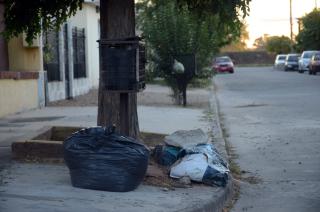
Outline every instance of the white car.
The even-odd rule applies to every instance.
[[[312,56],[317,52],[319,51],[304,51],[302,54],[300,59],[299,60],[299,67],[298,72],[300,73],[304,73],[305,71],[309,71],[309,67]]]
[[[279,54],[278,56],[277,54],[274,64],[274,68],[277,69],[283,69],[284,67],[287,55],[285,54]]]

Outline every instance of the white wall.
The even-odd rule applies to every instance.
[[[70,32],[72,27],[85,28],[86,67],[86,78],[73,79],[70,83],[71,91],[71,96],[74,97],[79,95],[86,94],[89,90],[93,88],[97,88],[99,83],[99,52],[97,40],[99,39],[98,27],[98,23],[100,18],[100,14],[96,12],[96,5],[92,3],[84,3],[82,9],[77,12],[75,16],[71,17],[67,22],[68,26],[70,29],[69,33],[71,37],[72,36]],[[48,101],[54,101],[64,99],[66,98],[66,86],[64,74],[64,64],[61,64],[60,70],[62,75],[61,77],[61,81],[57,82],[48,82]],[[63,37],[61,37],[59,43],[62,53],[64,50],[64,46]],[[60,61],[64,62],[64,57],[65,55],[60,52],[62,57]],[[73,58],[72,55],[68,55],[70,64],[72,63],[70,58]],[[70,44],[69,47],[73,46],[69,39]],[[69,73],[69,77],[74,74]],[[70,66],[69,67],[70,71],[72,72]]]
[[[96,13],[96,6],[91,3],[85,3],[81,11],[77,12],[76,16],[69,18],[71,19],[67,22],[71,25],[77,27],[85,28],[86,44],[85,43],[86,51],[86,65],[87,75],[89,79],[89,84],[90,88],[97,88],[99,80],[99,52],[97,40],[99,39],[98,28],[98,22],[100,18],[100,13]]]
[[[98,25],[100,18],[100,13],[96,13],[96,8],[93,6],[87,8],[87,28],[86,33],[87,31],[88,53],[88,70],[90,70],[90,77],[91,85],[96,88],[98,87],[99,77],[99,45],[97,41],[100,39],[98,27]]]
[[[56,81],[52,82],[49,82],[48,85],[48,94],[47,92],[49,102],[54,101],[65,99],[66,99],[66,95],[65,82],[63,81]]]

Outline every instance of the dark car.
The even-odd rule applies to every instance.
[[[225,72],[234,73],[234,65],[230,57],[226,56],[222,57],[218,57],[213,60],[213,62],[212,66],[213,70],[217,72],[217,73],[221,73]]]
[[[288,54],[286,58],[284,70],[286,71],[293,70],[298,70],[299,66],[298,61],[299,63],[299,56],[301,55],[297,54]]]
[[[310,75],[314,74],[312,75],[316,75],[317,72],[320,72],[320,52],[316,53],[312,56],[310,63],[310,67],[309,72]]]

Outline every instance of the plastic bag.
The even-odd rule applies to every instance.
[[[198,182],[202,182],[202,179],[204,175],[208,165],[206,156],[203,154],[191,154],[193,155],[188,155],[183,158],[180,163],[177,164],[172,167],[170,171],[170,177],[175,178],[181,178],[186,176],[190,178],[192,180]]]
[[[166,146],[158,145],[157,145],[154,150],[153,152],[153,156],[158,164],[165,166],[170,166],[176,162],[179,159],[185,156],[185,150],[181,149],[180,147],[170,146],[164,145]]]
[[[99,190],[122,192],[134,190],[142,181],[145,175],[147,169],[149,156],[149,150],[142,144],[132,138],[120,135],[114,132],[111,128],[94,127],[92,128],[83,129],[75,133],[70,137],[66,139],[63,145],[64,147],[64,159],[70,171],[72,185],[76,187]]]
[[[227,183],[229,176],[229,170],[227,164],[220,156],[213,145],[214,144],[200,144],[190,149],[186,150],[187,154],[183,159],[172,167],[170,171],[170,177],[175,178],[181,178],[187,176],[193,181],[200,182],[210,185],[225,186]]]
[[[187,154],[194,154],[201,153],[205,154],[208,158],[208,162],[217,166],[221,166],[224,171],[229,171],[227,162],[223,160],[223,159],[220,155],[216,149],[213,144],[199,144],[192,148],[190,148],[186,150]]]

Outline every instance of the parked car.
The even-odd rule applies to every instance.
[[[278,56],[277,54],[274,64],[274,68],[277,69],[283,69],[283,68],[285,64],[286,56],[288,55],[283,54],[279,54]]]
[[[299,56],[301,55],[297,54],[288,54],[286,58],[285,65],[284,64],[284,69],[285,71],[294,70],[298,70],[299,64],[298,66]]]
[[[316,75],[317,72],[320,72],[320,52],[318,52],[314,54],[311,59],[310,63],[309,74],[311,75],[313,75],[311,74]]]
[[[299,60],[299,68],[298,72],[300,73],[304,73],[305,71],[309,71],[309,67],[312,56],[318,51],[311,50],[313,51],[304,51],[302,54],[300,59]]]
[[[218,73],[226,72],[233,73],[234,73],[234,64],[230,57],[226,56],[222,56],[224,57],[218,57],[214,59],[212,69]]]

